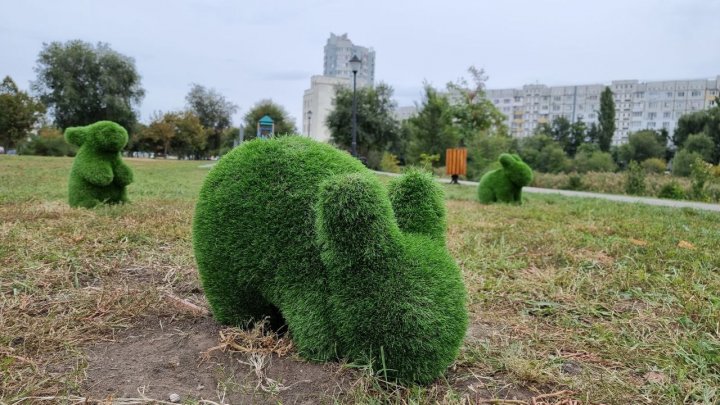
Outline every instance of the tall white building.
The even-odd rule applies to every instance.
[[[312,76],[310,89],[304,91],[303,102],[303,122],[302,133],[318,141],[326,142],[330,140],[330,132],[325,123],[327,117],[332,110],[336,86],[351,86],[351,79],[344,77]]]
[[[375,59],[375,52],[373,49],[353,44],[349,38],[347,33],[340,35],[331,34],[324,48],[324,66],[323,75],[337,77],[346,77],[352,79],[353,73],[348,62],[355,54],[362,62],[360,70],[357,73],[357,82],[358,86],[374,85]]]
[[[613,141],[616,144],[626,143],[629,133],[644,129],[666,129],[672,135],[679,117],[684,114],[708,108],[716,97],[720,97],[720,76],[710,79],[640,82],[636,80],[620,80],[611,82],[610,87],[614,95],[616,114],[616,129]],[[562,115],[572,122],[582,121],[589,125],[597,122],[600,106],[600,94],[607,85],[595,84],[568,86],[548,86],[537,84],[513,89],[486,90],[487,97],[506,117],[506,122],[512,135],[518,137],[531,136],[538,124],[547,123]]]
[[[374,82],[375,60],[375,51],[371,48],[354,45],[347,34],[337,35],[331,33],[329,38],[324,48],[324,75],[311,76],[311,84],[309,89],[305,90],[303,98],[303,122],[302,133],[316,140],[326,142],[330,140],[330,132],[325,123],[327,117],[332,110],[336,86],[352,86],[353,74],[348,61],[356,54],[362,61],[361,67],[357,74],[357,87],[372,86]]]

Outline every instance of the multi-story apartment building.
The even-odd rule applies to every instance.
[[[302,133],[314,139],[325,142],[330,140],[330,132],[325,123],[326,119],[333,107],[332,104],[337,86],[352,86],[353,74],[349,65],[349,60],[356,54],[362,61],[361,67],[357,74],[357,87],[372,86],[374,82],[375,58],[375,51],[371,48],[354,45],[347,34],[337,35],[331,33],[324,50],[324,76],[311,76],[311,85],[309,89],[305,90],[303,98]]]
[[[305,90],[303,98],[303,122],[302,133],[318,141],[326,142],[330,140],[330,132],[325,123],[326,119],[333,107],[333,102],[336,86],[351,86],[351,79],[344,77],[339,77],[319,76],[311,76],[311,85],[309,89]]]
[[[641,82],[637,80],[626,80],[614,81],[609,85],[614,95],[616,114],[616,129],[613,142],[619,144],[626,142],[629,133],[644,129],[666,129],[671,135],[677,124],[678,118],[684,114],[708,108],[716,97],[720,97],[720,76],[711,79]],[[582,121],[589,125],[597,122],[600,106],[600,94],[607,85],[597,84],[566,86],[548,86],[537,84],[526,85],[519,89],[508,89],[486,90],[487,98],[508,117],[506,122],[513,136],[522,137],[532,135],[538,125],[562,116],[573,122]]]
[[[357,73],[357,82],[358,86],[374,85],[375,61],[375,52],[373,49],[353,44],[346,33],[341,35],[331,34],[324,48],[324,68],[323,75],[337,77],[346,77],[352,79],[353,73],[349,64],[349,60],[355,55],[360,59],[362,63],[360,69]]]

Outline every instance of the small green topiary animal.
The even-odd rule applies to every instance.
[[[389,193],[376,177],[355,158],[328,145],[295,136],[247,142],[227,154],[209,173],[201,190],[193,222],[193,244],[201,280],[214,315],[219,322],[241,326],[268,316],[275,326],[286,323],[299,353],[307,359],[321,361],[341,358],[372,365],[390,377],[403,381],[428,382],[440,376],[456,357],[467,326],[464,286],[459,269],[449,254],[445,242],[445,211],[441,189],[429,175],[411,172],[393,182]]]
[[[500,154],[499,161],[502,167],[498,169],[488,172],[482,176],[478,188],[478,194],[480,202],[486,204],[496,202],[502,202],[522,204],[522,187],[529,185],[533,177],[532,169],[516,154]]]
[[[110,121],[100,121],[87,126],[66,128],[65,133],[66,141],[79,147],[72,167],[69,180],[69,204],[73,207],[80,207],[91,208],[101,203],[122,203],[127,202],[126,186],[134,181],[131,169],[123,163],[120,152],[128,141],[128,134],[122,126]]]

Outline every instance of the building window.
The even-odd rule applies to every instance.
[[[671,112],[664,112],[663,114],[663,118],[671,118]]]
[[[654,119],[656,118],[656,114],[655,112],[651,112],[647,114],[647,119]]]
[[[652,122],[648,122],[648,128],[655,128],[656,124],[657,123],[650,121]]]
[[[672,98],[673,97],[673,93],[671,92],[667,92],[667,96],[668,98]]]
[[[662,127],[665,129],[669,129],[670,127],[670,123],[668,122],[663,122]]]
[[[700,92],[698,91],[692,91],[691,94],[692,97],[695,97],[700,96]]]
[[[685,93],[683,92],[678,92],[678,97],[684,97],[685,95]]]
[[[633,114],[634,117],[641,117],[643,113],[641,112],[643,111],[634,111]]]

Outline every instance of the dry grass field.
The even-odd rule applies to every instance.
[[[66,185],[72,159],[0,156],[0,404],[59,403],[114,403],[118,404],[171,403],[171,393],[187,404],[254,403],[351,403],[622,404],[719,403],[720,395],[720,215],[714,213],[531,194],[525,206],[483,206],[474,201],[475,189],[445,185],[449,220],[449,247],[463,272],[468,293],[471,322],[460,356],[443,378],[428,386],[400,387],[384,380],[365,364],[312,364],[295,355],[290,335],[279,336],[261,327],[249,332],[218,325],[210,318],[196,272],[191,243],[191,223],[196,196],[208,169],[199,167],[203,162],[126,160],[135,171],[136,181],[129,189],[132,204],[87,210],[68,208]]]

